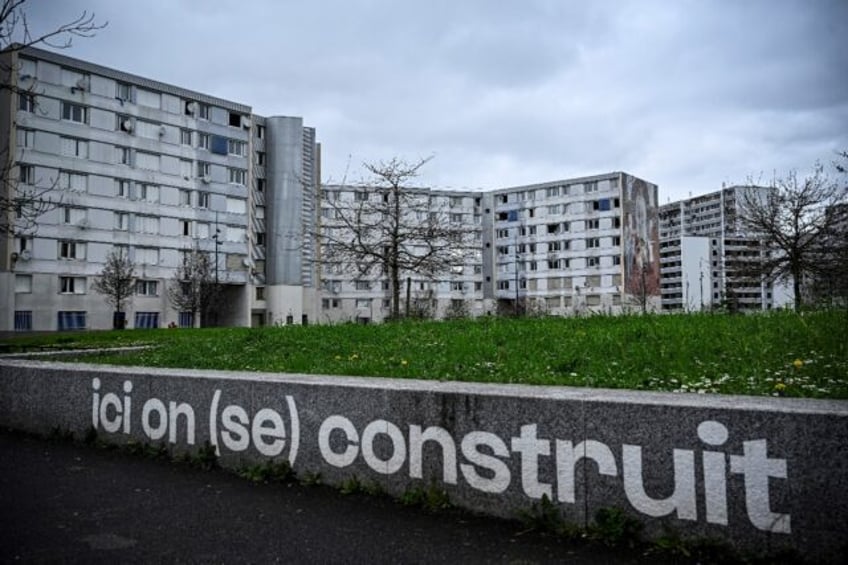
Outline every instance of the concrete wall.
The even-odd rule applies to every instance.
[[[219,449],[222,465],[236,467],[274,458],[290,460],[298,473],[320,473],[323,481],[333,485],[351,477],[379,484],[392,494],[433,484],[446,490],[455,504],[498,516],[514,517],[547,494],[573,523],[588,524],[600,508],[619,507],[644,523],[648,535],[662,535],[669,527],[686,537],[727,539],[739,548],[765,553],[789,547],[815,560],[839,560],[844,550],[848,515],[848,402],[744,397],[681,395],[552,387],[442,383],[403,380],[122,368],[3,359],[0,363],[0,425],[43,434],[57,428],[82,434],[94,426],[100,437],[115,442],[168,442],[178,451],[212,442]]]

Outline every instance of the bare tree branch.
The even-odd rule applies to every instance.
[[[207,326],[215,319],[214,311],[220,305],[221,291],[221,285],[216,281],[214,261],[208,253],[195,248],[183,252],[183,259],[176,272],[175,277],[168,289],[168,295],[171,302],[179,312],[191,312],[194,325]]]
[[[762,238],[764,249],[762,260],[757,263],[760,275],[767,280],[777,280],[792,281],[796,309],[800,309],[804,302],[803,289],[805,281],[809,281],[821,276],[832,267],[834,258],[838,256],[838,235],[844,232],[847,225],[843,211],[848,204],[848,189],[829,179],[822,164],[817,163],[810,176],[800,179],[796,171],[790,171],[785,177],[776,179],[767,192],[751,190],[743,192],[739,219],[741,227],[748,235]]]
[[[124,303],[133,295],[135,280],[135,264],[119,249],[110,252],[107,256],[105,265],[99,277],[95,279],[92,288],[97,292],[104,295],[107,303],[114,307],[115,312],[123,312]]]
[[[29,47],[43,45],[58,49],[70,48],[75,37],[90,38],[109,24],[95,22],[95,15],[84,12],[77,18],[49,31],[34,31],[28,21],[25,6],[28,0],[3,0],[0,6],[0,91],[8,92],[12,98],[12,112],[24,107],[34,112],[38,110],[38,93],[36,77],[19,77],[20,65],[16,63],[15,55]],[[22,179],[23,168],[19,162],[22,156],[5,148],[0,154],[0,235],[36,232],[39,217],[59,205],[62,197],[54,194],[58,178],[46,183],[39,179]]]
[[[474,248],[471,237],[474,232],[464,223],[451,222],[447,205],[429,190],[411,186],[419,171],[432,158],[426,158],[410,163],[394,157],[391,161],[363,164],[371,179],[351,187],[355,193],[353,201],[333,198],[341,192],[335,189],[322,191],[322,203],[330,209],[333,217],[326,219],[318,235],[323,263],[343,270],[362,280],[387,279],[391,295],[391,318],[399,318],[402,279],[411,275],[433,279],[465,264]]]

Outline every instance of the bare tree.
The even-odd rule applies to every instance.
[[[449,203],[429,190],[410,186],[430,157],[410,163],[396,157],[387,162],[367,163],[363,165],[370,176],[368,180],[353,186],[354,200],[328,198],[328,190],[322,190],[322,205],[331,207],[333,217],[325,221],[317,237],[321,244],[321,261],[326,265],[335,265],[361,279],[387,278],[390,293],[391,318],[398,319],[401,314],[402,285],[405,278],[413,275],[431,280],[465,264],[473,248],[471,238],[473,233],[464,222],[451,222]]]
[[[814,279],[822,274],[833,261],[833,245],[841,227],[846,226],[839,210],[845,210],[848,194],[845,187],[831,180],[818,162],[810,175],[804,178],[799,178],[796,171],[791,171],[785,177],[776,179],[768,191],[743,191],[739,216],[740,227],[749,235],[762,237],[764,255],[757,265],[762,277],[767,280],[792,280],[795,309],[800,309],[804,302],[803,289],[804,281]]]
[[[135,276],[135,265],[120,249],[111,251],[107,257],[105,265],[99,277],[95,279],[92,288],[97,292],[104,295],[108,304],[113,306],[115,313],[113,324],[116,329],[123,329],[124,302],[131,297],[134,290]]]
[[[19,77],[20,64],[16,55],[29,47],[42,45],[56,49],[66,49],[72,46],[73,39],[77,37],[89,38],[108,25],[96,23],[94,14],[84,12],[77,18],[49,31],[37,31],[30,25],[25,8],[28,0],[3,0],[0,6],[0,95],[12,97],[12,109],[24,108],[37,111],[37,98],[38,90],[36,77]],[[61,198],[54,193],[58,179],[26,178],[32,169],[22,170],[18,162],[19,158],[6,147],[0,151],[0,234],[30,233],[36,230],[38,217],[59,205]]]
[[[177,269],[174,280],[168,289],[169,299],[178,311],[191,313],[194,326],[208,326],[215,318],[214,310],[218,305],[222,289],[216,280],[215,263],[209,253],[195,248],[184,252],[182,261]]]

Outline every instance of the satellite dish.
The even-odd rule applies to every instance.
[[[23,250],[19,255],[19,259],[23,261],[29,261],[32,257],[31,251],[29,250]]]

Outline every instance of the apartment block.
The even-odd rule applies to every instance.
[[[307,320],[316,313],[309,237],[320,162],[314,129],[303,127],[301,118],[257,116],[245,105],[42,50],[29,48],[4,55],[2,66],[15,90],[0,93],[0,150],[6,157],[13,180],[4,186],[5,197],[14,199],[20,190],[35,190],[59,204],[40,216],[34,226],[23,226],[13,213],[1,220],[12,227],[0,240],[0,330],[57,330],[112,327],[112,310],[92,287],[111,250],[122,249],[136,265],[135,295],[127,303],[128,327],[196,326],[200,321],[170,305],[168,290],[185,253],[195,248],[214,256],[215,276],[224,291],[214,318],[203,324],[245,325]]]
[[[655,311],[659,309],[659,247],[657,186],[629,174],[617,172],[606,174],[496,190],[483,195],[483,282],[484,298],[492,299],[500,311],[535,312],[556,315],[577,315],[589,313],[621,313],[631,311]]]
[[[763,259],[762,237],[758,234],[746,233],[738,219],[747,194],[764,197],[771,188],[755,186],[730,186],[718,191],[663,205],[659,211],[662,310],[667,311],[695,311],[720,306],[742,311],[766,310],[786,304],[788,297],[786,286],[762,280],[758,273],[758,265]]]

